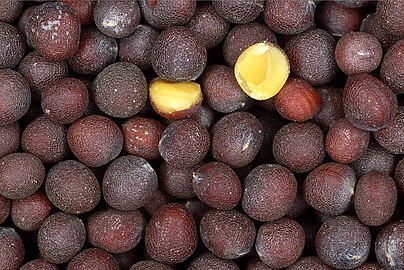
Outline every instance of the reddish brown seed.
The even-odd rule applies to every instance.
[[[51,263],[60,264],[70,261],[83,247],[86,239],[86,231],[83,222],[77,216],[61,212],[57,212],[46,219],[39,230],[37,239],[38,243],[38,246],[41,256]]]
[[[17,27],[22,37],[26,40],[27,46],[31,49],[33,49],[33,47],[30,36],[31,32],[32,31],[28,31],[29,29],[30,22],[31,18],[31,15],[33,11],[38,5],[32,5],[34,6],[30,6],[24,9],[19,18],[18,22]]]
[[[69,149],[67,142],[66,133],[67,131],[65,127],[50,120],[45,114],[37,118],[28,124],[22,134],[21,142],[23,150],[36,156],[45,164],[53,164],[61,161],[67,157]]]
[[[39,229],[44,221],[50,216],[53,209],[52,203],[49,200],[45,193],[39,191],[25,198],[13,200],[11,206],[11,218],[15,226],[22,230],[27,231],[34,231]]]
[[[69,6],[76,11],[77,14],[80,20],[81,25],[85,26],[86,25],[90,25],[94,23],[93,12],[94,14],[94,8],[97,2],[89,0],[80,1],[72,0],[62,0],[62,2]]]
[[[333,1],[325,1],[316,7],[316,20],[317,26],[327,31],[332,35],[337,36],[341,36],[354,31],[358,31],[360,27],[361,23],[364,18],[364,13],[362,9],[358,8],[349,8],[342,5]]]
[[[205,213],[200,224],[200,234],[203,244],[215,255],[224,259],[234,259],[239,258],[247,254],[251,249],[254,243],[256,232],[253,221],[245,214],[237,210],[222,211],[212,209]]]
[[[360,30],[364,32],[366,32],[372,35],[378,39],[381,44],[385,53],[388,49],[396,42],[400,40],[403,37],[398,35],[394,35],[390,33],[380,24],[375,15],[375,13],[370,13],[362,22],[362,24]]]
[[[369,228],[362,224],[356,217],[341,215],[329,219],[324,222],[317,233],[315,244],[317,253],[321,260],[332,267],[340,269],[351,269],[361,265],[367,260],[371,247],[371,236]]]
[[[234,168],[244,167],[252,161],[258,153],[263,141],[264,136],[261,123],[259,121],[255,116],[247,112],[234,112],[224,116],[214,124],[210,131],[211,137],[211,147],[210,151],[214,158],[218,161],[225,163],[231,167]]]
[[[177,167],[192,167],[201,161],[205,156],[209,150],[210,144],[210,138],[208,130],[194,120],[190,119],[173,121],[164,131],[162,135],[158,146],[160,154],[165,161],[170,164]]]
[[[293,172],[307,172],[315,168],[322,163],[325,157],[324,140],[323,133],[319,127],[313,123],[309,122],[303,123],[291,123],[282,127],[275,136],[273,142],[273,153],[276,160],[281,165],[285,166]]]
[[[342,95],[343,93],[342,88],[339,88],[331,86],[323,86],[316,89],[320,98],[320,106],[319,110],[313,117],[313,122],[320,126],[323,131],[327,131],[334,122],[340,118],[344,117],[343,105],[342,100]]]
[[[397,189],[393,179],[389,176],[376,171],[372,171],[364,175],[359,179],[356,187],[354,200],[355,204],[355,211],[358,217],[365,225],[372,226],[378,226],[383,224],[389,220],[393,214],[396,207],[397,199]]]
[[[355,270],[384,270],[384,269],[379,263],[375,262],[368,262],[370,263],[365,263],[360,266],[356,268],[353,269]]]
[[[11,200],[10,200],[5,197],[1,195],[0,196],[0,224],[2,224],[8,217],[10,212],[11,204]]]
[[[322,262],[320,258],[316,256],[310,256],[308,257],[303,257],[299,258],[296,262],[287,268],[287,270],[331,270],[334,268],[332,268],[323,262]]]
[[[216,122],[217,116],[218,116],[216,111],[215,111],[209,106],[205,103],[201,103],[201,104],[193,114],[189,116],[190,118],[195,120],[196,121],[202,126],[208,129],[210,129],[212,125]]]
[[[394,178],[398,192],[402,198],[403,196],[404,198],[404,161],[402,158],[397,164],[395,167],[394,174]]]
[[[404,84],[403,80],[404,76],[404,64],[401,57],[404,53],[404,41],[402,40],[397,42],[388,50],[384,56],[381,67],[380,72],[380,78],[397,94],[404,93]]]
[[[149,260],[145,260],[137,262],[133,265],[132,266],[129,270],[172,270],[172,268],[163,264],[159,263],[155,261]]]
[[[314,86],[325,84],[332,80],[336,75],[338,68],[334,56],[334,52],[336,43],[333,37],[324,30],[320,29],[312,29],[292,37],[286,44],[285,51],[288,57],[292,74],[305,80],[310,84]]]
[[[4,157],[4,156],[18,151],[20,144],[21,131],[18,122],[13,122],[13,123],[6,125],[0,125],[0,158]]]
[[[400,269],[404,268],[404,251],[402,247],[404,240],[404,220],[399,220],[383,228],[383,229],[377,236],[375,242],[375,251],[377,260],[384,269]]]
[[[89,101],[89,95],[87,87],[81,80],[73,78],[62,78],[48,86],[42,93],[41,102],[41,106],[45,114],[53,121],[60,124],[67,124],[72,123],[82,116],[87,108]]]
[[[20,269],[21,270],[39,270],[37,269],[46,270],[60,270],[59,266],[58,266],[55,264],[49,262],[42,258],[38,259],[36,259],[28,262],[23,265]]]
[[[341,118],[332,125],[327,133],[325,143],[325,149],[330,157],[335,161],[341,163],[346,164],[351,163],[358,159],[366,150],[368,146],[370,139],[370,132],[357,128],[350,123],[346,118]]]
[[[357,177],[361,177],[365,174],[374,170],[390,175],[394,172],[394,169],[397,162],[397,157],[393,154],[385,149],[375,142],[371,141],[367,149],[356,161],[351,164],[351,166],[355,171]]]
[[[120,61],[130,62],[137,65],[141,70],[146,70],[151,68],[151,60],[152,46],[150,46],[155,40],[159,34],[159,31],[152,27],[146,24],[139,24],[130,37],[123,38],[119,40],[119,57]]]
[[[14,153],[5,156],[0,159],[0,194],[10,199],[17,199],[24,198],[32,194],[39,189],[43,182],[45,177],[45,169],[40,159],[29,153]]]
[[[79,74],[88,75],[96,75],[103,69],[114,62],[118,54],[118,48],[117,41],[113,38],[109,37],[101,32],[96,28],[91,27],[82,29],[80,39],[80,43],[78,48],[74,55],[67,60],[69,67]]]
[[[198,164],[190,167],[177,167],[173,166],[166,162],[163,162],[159,169],[158,173],[159,183],[160,187],[171,196],[176,198],[185,199],[189,199],[195,197],[195,193],[192,184],[193,174],[202,164]]]
[[[172,197],[159,188],[156,188],[158,189],[154,192],[153,197],[149,203],[147,203],[141,208],[147,217],[151,217],[152,216],[164,205],[172,202]]]
[[[211,207],[210,207],[201,201],[199,198],[196,197],[189,199],[183,204],[192,215],[194,217],[195,223],[196,223],[198,227],[203,216],[207,211],[211,209]]]
[[[47,2],[35,8],[32,12],[28,28],[30,39],[36,51],[46,59],[56,61],[61,61],[73,56],[79,45],[81,27],[79,18],[74,10],[66,4],[59,2]]]
[[[0,100],[0,125],[5,125],[10,124],[20,119],[28,110],[30,105],[31,99],[30,87],[29,87],[28,83],[21,74],[13,70],[9,69],[0,69],[0,82],[2,86],[0,89],[0,96],[2,97]]]
[[[374,137],[379,144],[386,149],[391,152],[395,154],[404,154],[404,139],[401,135],[404,131],[404,107],[399,106],[396,115],[388,123],[386,127],[375,132],[374,133]]]
[[[90,167],[98,167],[106,164],[116,158],[119,154],[122,148],[123,142],[123,136],[118,126],[113,121],[106,117],[97,115],[89,115],[73,123],[69,128],[67,134],[67,140],[70,148],[73,153],[81,162]],[[93,134],[97,134],[96,138]]]
[[[297,182],[295,176],[287,169],[279,165],[273,164],[264,164],[255,168],[248,174],[243,183],[244,187],[244,190],[242,198],[242,206],[244,211],[252,218],[261,221],[273,221],[285,215],[291,207],[296,197],[297,189]]]
[[[383,54],[383,50],[379,41],[373,36],[365,32],[351,32],[343,35],[336,44],[335,53],[336,61],[339,67],[345,74],[350,75],[360,73],[369,73],[375,70],[381,62]]]
[[[265,23],[274,31],[281,34],[288,35],[292,35],[300,33],[308,29],[314,25],[314,14],[316,7],[315,3],[310,1],[301,0],[285,1],[280,1],[272,0],[266,2],[265,11],[264,9],[263,15]]]
[[[155,213],[147,225],[145,235],[145,248],[149,255],[156,261],[168,264],[172,264],[182,262],[192,255],[196,248],[198,242],[197,229],[193,218],[182,204],[172,203],[164,206]]]
[[[229,22],[239,24],[244,24],[248,23],[252,21],[259,16],[259,15],[264,9],[264,4],[265,4],[263,0],[249,0],[251,1],[246,0],[236,1],[217,0],[212,2],[213,6],[218,13]]]
[[[404,35],[404,4],[402,1],[392,0],[385,0],[377,2],[376,12],[375,16],[381,26],[386,29],[390,33],[396,35]]]
[[[213,208],[220,210],[229,210],[235,207],[240,201],[242,193],[242,185],[236,173],[227,165],[221,162],[210,162],[203,165],[193,173],[193,178],[192,182],[195,193],[202,202]]]
[[[205,68],[207,63],[207,52],[205,47],[201,40],[190,31],[189,28],[181,26],[171,26],[159,34],[152,47],[151,60],[152,66],[154,70],[161,79],[177,82],[180,81],[191,81],[196,79],[201,75]],[[184,48],[188,48],[185,51]]]
[[[234,261],[228,260],[223,259],[218,257],[211,253],[207,252],[200,255],[193,260],[189,265],[187,269],[190,270],[200,270],[209,269],[216,270],[214,269],[220,270],[218,269],[225,270],[238,270],[240,269]]]
[[[310,206],[323,213],[329,215],[339,215],[346,211],[350,206],[353,198],[356,181],[355,173],[353,169],[347,165],[332,162],[330,163],[324,163],[316,168],[308,174],[304,181],[302,189],[303,197]]]
[[[312,118],[318,111],[320,107],[320,98],[316,90],[308,83],[305,80],[291,77],[287,80],[285,84],[280,91],[274,98],[275,103],[275,107],[281,116],[289,120],[297,122],[303,122],[308,120]]]
[[[130,250],[137,246],[141,240],[142,240],[146,224],[146,220],[143,215],[139,210],[129,211],[122,211],[111,208],[105,208],[101,210],[94,212],[88,217],[86,225],[87,235],[87,239],[92,246],[99,248],[111,253],[122,253]]]
[[[90,248],[82,251],[73,258],[69,263],[66,270],[118,270],[119,268],[118,263],[114,257],[103,250],[95,248]]]
[[[0,269],[6,269],[17,270],[23,264],[25,252],[24,243],[20,236],[13,228],[5,227],[0,226]]]
[[[197,4],[196,1],[190,0],[155,0],[151,1],[145,0],[140,0],[139,3],[144,19],[151,25],[157,28],[161,29],[165,29],[171,26],[178,25],[183,25],[188,22],[195,12]]]
[[[21,61],[18,68],[18,72],[26,78],[31,88],[32,98],[35,100],[40,100],[43,91],[50,85],[60,79],[68,76],[68,67],[65,61],[54,61],[48,60],[39,55],[35,50],[26,55]]]
[[[26,47],[26,43],[24,40],[22,35],[18,32],[17,28],[7,23],[0,21],[0,69],[13,68],[17,66],[17,65],[23,57],[25,52]]]
[[[94,102],[101,111],[113,117],[120,118],[126,118],[131,117],[138,113],[145,105],[147,100],[148,90],[146,79],[142,71],[134,64],[127,62],[116,62],[106,67],[98,74],[93,83],[92,91]]]
[[[5,0],[0,3],[0,21],[5,22],[11,22],[17,19],[20,14],[22,11],[24,6],[22,1],[14,0]]]
[[[94,10],[94,21],[98,29],[105,34],[110,37],[117,38],[122,38],[131,35],[139,23],[141,18],[141,14],[139,5],[137,1],[129,0],[119,1],[115,1],[107,0],[105,1],[101,1],[96,4]]]
[[[223,56],[226,62],[230,67],[234,66],[238,58],[244,50],[254,44],[266,41],[272,43],[276,44],[277,40],[275,35],[266,25],[254,22],[251,23],[238,25],[233,27],[227,35],[223,43],[222,52],[223,52]]]
[[[159,121],[148,117],[135,116],[125,121],[122,125],[122,130],[124,141],[123,145],[124,149],[127,153],[131,155],[135,155],[143,158],[147,160],[155,159],[160,157],[158,146],[161,136],[165,128],[165,125]]]
[[[255,245],[255,248],[261,260],[270,267],[279,268],[287,267],[296,261],[301,255],[303,251],[305,242],[305,235],[302,226],[297,222],[291,219],[283,218],[276,221],[268,223],[264,223],[259,229],[257,233],[257,237]]]
[[[344,88],[343,97],[344,110],[346,118],[355,126],[364,130],[375,131],[384,128],[397,112],[397,101],[396,97],[389,87],[372,75],[366,74],[356,74],[349,78]]]
[[[258,258],[254,258],[249,261],[245,269],[246,270],[273,270],[275,269],[271,268]]]
[[[190,20],[187,25],[194,34],[204,42],[206,49],[210,49],[218,45],[223,41],[227,34],[230,28],[230,23],[220,16],[213,7],[211,3],[198,3],[196,10],[193,16]]]
[[[127,155],[116,159],[109,165],[104,175],[102,182],[102,190],[105,201],[111,206],[117,209],[126,211],[138,209],[151,201],[158,185],[157,175],[152,166],[144,159],[136,156]]]
[[[64,212],[74,214],[81,214],[92,210],[99,202],[101,195],[101,189],[97,179],[90,169],[80,162],[73,160],[67,160],[60,162],[51,168],[48,172],[45,182],[45,191],[51,203]]]
[[[233,71],[230,67],[222,65],[212,65],[205,69],[205,70],[201,77],[201,84],[204,100],[211,108],[219,112],[228,113],[244,109],[252,100],[246,95],[238,84]]]

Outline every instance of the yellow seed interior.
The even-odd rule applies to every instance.
[[[264,100],[272,97],[278,93],[285,83],[289,75],[290,69],[288,60],[286,54],[278,47],[271,43],[263,42],[252,45],[241,54],[236,63],[234,70],[236,78],[240,86],[247,95],[254,99],[260,100]]]
[[[159,79],[152,81],[149,87],[149,93],[150,99],[154,106],[158,111],[166,113],[171,113],[186,110],[202,101],[202,92],[199,84],[194,82],[170,82]]]

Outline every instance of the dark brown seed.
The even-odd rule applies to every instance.
[[[48,60],[59,61],[65,60],[74,55],[79,45],[81,27],[79,18],[74,10],[66,4],[59,2],[47,2],[35,8],[32,12],[27,31],[30,32],[29,36],[33,46],[38,53]]]
[[[238,270],[240,269],[234,261],[228,260],[223,259],[218,257],[213,254],[208,252],[209,253],[204,253],[195,258],[189,265],[187,269],[190,270],[202,270],[207,269],[216,270]]]
[[[402,247],[402,243],[404,242],[404,221],[400,220],[388,225],[377,235],[375,243],[375,249],[376,257],[381,266],[387,269],[391,269],[391,270],[404,268],[404,251]]]
[[[316,240],[316,250],[321,260],[332,267],[342,269],[351,269],[364,263],[367,259],[370,252],[371,244],[371,236],[369,228],[362,224],[356,217],[340,215],[329,219],[324,222],[317,233]]]
[[[103,250],[95,248],[90,248],[82,251],[73,258],[69,263],[66,270],[118,270],[119,268],[118,263],[114,257]]]
[[[170,164],[177,167],[192,167],[201,161],[205,156],[209,150],[210,144],[210,138],[209,133],[206,128],[203,127],[194,120],[190,119],[173,121],[164,131],[159,142],[159,150],[160,154],[165,161]]]
[[[10,124],[18,120],[28,111],[31,101],[31,97],[30,88],[28,83],[21,74],[13,70],[9,69],[0,69],[0,81],[1,85],[0,92],[1,99],[0,100],[0,125],[5,125]]]
[[[404,76],[404,65],[403,61],[400,61],[401,57],[404,53],[404,41],[401,40],[397,42],[388,50],[384,56],[381,67],[380,72],[380,78],[397,94],[404,93],[404,84],[403,80]]]
[[[320,258],[316,256],[310,256],[308,257],[302,257],[299,259],[293,264],[286,269],[289,270],[331,270],[334,268],[332,268],[323,262],[322,262]]]
[[[242,185],[236,173],[227,165],[221,162],[210,162],[203,165],[194,172],[192,182],[195,193],[202,202],[213,208],[221,210],[229,210],[235,207],[240,201],[242,193]]]
[[[326,132],[334,122],[340,118],[344,117],[343,105],[342,98],[343,93],[342,88],[339,88],[331,86],[323,86],[316,89],[320,98],[320,106],[319,110],[313,118],[313,122],[320,126],[322,130]]]
[[[44,221],[51,215],[53,208],[52,204],[44,192],[39,191],[25,198],[13,200],[11,206],[11,218],[15,226],[22,230],[27,231],[35,231],[39,229]]]
[[[354,194],[354,190],[356,183],[356,178],[354,170],[347,165],[331,162],[333,163],[324,163],[316,168],[308,174],[304,181],[302,189],[303,196],[306,202],[311,206],[322,213],[329,215],[338,215],[344,213],[350,207]]]
[[[392,0],[385,0],[377,2],[376,12],[375,16],[379,23],[383,27],[390,33],[396,35],[404,35],[404,4],[402,1]]]
[[[155,260],[163,263],[170,264],[180,263],[185,260],[193,254],[197,246],[198,241],[197,230],[193,217],[181,204],[174,203],[172,204],[168,204],[160,208],[153,216],[146,227],[145,238],[145,248],[149,255]]]
[[[397,187],[398,192],[402,198],[403,196],[404,198],[404,162],[402,158],[397,164],[395,167],[394,175],[394,179]]]
[[[365,263],[360,266],[356,268],[353,269],[357,270],[384,270],[384,269],[379,263],[375,262],[368,262],[370,263]]]
[[[273,153],[276,160],[281,165],[285,166],[293,172],[307,172],[315,168],[322,163],[325,157],[324,140],[323,133],[319,127],[313,123],[309,122],[305,122],[303,123],[291,123],[282,127],[275,136],[273,142]]]
[[[247,254],[251,249],[254,243],[256,232],[253,221],[245,214],[237,210],[222,211],[218,210],[210,210],[204,214],[200,224],[200,233],[202,241],[207,248],[215,255],[223,259],[234,259],[239,258]]]
[[[253,258],[255,259],[250,260],[247,265],[245,269],[246,270],[273,270],[275,269],[271,268],[258,258]]]
[[[16,20],[22,11],[24,5],[22,1],[16,0],[5,0],[0,2],[0,21],[5,22],[11,22]]]
[[[234,1],[220,0],[216,0],[212,2],[213,6],[220,16],[221,16],[227,20],[232,23],[243,24],[248,23],[252,21],[259,16],[259,15],[264,9],[264,4],[265,4],[263,0],[242,0]]]
[[[244,211],[252,218],[261,221],[273,221],[285,215],[291,207],[296,197],[297,189],[297,182],[295,176],[287,169],[279,165],[271,164],[264,164],[255,168],[248,174],[243,183],[244,185],[244,190],[242,200],[242,206]]]
[[[132,266],[129,270],[172,270],[172,268],[163,264],[159,263],[155,261],[149,260],[145,260],[137,262],[133,265]]]
[[[326,136],[325,145],[325,149],[330,157],[335,161],[340,163],[347,164],[353,162],[359,158],[366,150],[368,146],[370,139],[370,132],[357,128],[350,123],[346,118],[341,118],[334,123],[330,128]]]
[[[92,246],[99,248],[111,253],[122,253],[130,250],[137,246],[143,237],[146,224],[146,220],[142,213],[138,210],[130,211],[122,211],[111,208],[105,208],[101,210],[94,212],[88,217],[86,225],[87,235],[87,239]]]
[[[45,169],[40,159],[29,153],[14,153],[5,156],[0,159],[0,194],[10,199],[17,199],[24,198],[32,194],[39,189],[43,182],[45,177]]]
[[[147,217],[149,217],[153,216],[155,212],[156,212],[164,205],[172,202],[172,197],[159,188],[156,188],[158,189],[154,192],[153,197],[150,202],[146,204],[141,208]]]
[[[137,65],[141,70],[146,70],[151,68],[151,58],[152,48],[151,44],[155,41],[159,34],[159,31],[152,27],[146,24],[139,24],[130,37],[123,38],[119,40],[119,57],[120,61],[130,62]]]
[[[0,158],[4,157],[6,155],[17,152],[19,148],[20,144],[21,131],[18,122],[13,122],[13,123],[6,125],[0,125]]]
[[[303,251],[305,242],[305,235],[302,226],[297,222],[291,219],[281,218],[279,220],[261,225],[257,233],[257,237],[255,245],[255,248],[261,260],[270,267],[277,268],[281,268],[286,267],[294,263],[301,255]]]
[[[10,211],[11,204],[11,200],[10,200],[5,197],[1,195],[0,196],[0,224],[1,224],[8,218]]]
[[[230,28],[230,23],[224,19],[216,12],[211,3],[198,3],[194,16],[190,20],[187,25],[194,34],[204,42],[206,49],[210,49],[218,45],[223,41],[227,34]]]
[[[28,262],[23,265],[20,269],[21,270],[39,270],[37,269],[46,270],[60,270],[60,268],[55,264],[49,262],[42,258],[38,259],[36,259]]]
[[[106,117],[98,115],[90,115],[80,119],[72,124],[68,129],[67,136],[68,145],[73,153],[81,162],[90,167],[98,167],[106,164],[116,158],[119,154],[122,148],[123,142],[123,136],[118,126],[110,119]],[[97,134],[96,138],[93,134]]]
[[[355,204],[355,212],[362,223],[369,226],[378,226],[387,222],[392,216],[396,207],[397,199],[397,189],[393,179],[387,175],[376,171],[372,171],[362,176],[358,181],[355,191],[355,196],[354,200]]]
[[[24,40],[22,35],[18,32],[17,28],[9,24],[0,21],[0,69],[9,68],[15,68],[24,56],[25,51],[26,47],[26,43]]]
[[[354,75],[349,78],[344,88],[343,97],[344,110],[346,118],[355,126],[364,130],[375,131],[384,128],[397,112],[397,101],[396,97],[389,87],[372,75],[363,73]]]
[[[85,75],[96,75],[103,69],[114,62],[118,54],[118,46],[117,41],[113,38],[109,37],[101,32],[96,28],[91,27],[82,29],[80,39],[80,43],[78,48],[74,55],[67,60],[68,66],[77,73]]]
[[[400,106],[395,116],[388,123],[385,128],[379,130],[373,133],[376,141],[383,147],[389,151],[395,154],[404,154],[404,139],[401,135],[404,131],[404,107]]]
[[[13,228],[5,227],[0,226],[0,269],[13,270],[17,270],[23,264],[25,252],[24,243],[20,236]]]
[[[334,54],[336,43],[333,37],[325,31],[321,29],[313,29],[294,36],[288,41],[285,47],[285,51],[288,57],[292,74],[305,80],[313,86],[321,85],[330,82],[335,76],[338,69],[335,59]]]
[[[126,211],[138,209],[151,201],[158,184],[157,175],[153,168],[144,158],[128,155],[116,159],[110,164],[103,177],[102,186],[103,195],[106,202],[111,206],[117,209]]]
[[[264,136],[261,123],[259,121],[255,116],[247,112],[234,112],[224,116],[214,124],[210,131],[211,135],[211,153],[216,160],[225,163],[231,167],[235,168],[244,167],[252,161],[258,153],[263,141]]]
[[[140,8],[137,1],[131,0],[123,0],[119,1],[103,0],[105,1],[100,1],[95,5],[94,12],[94,21],[99,30],[108,36],[115,38],[122,38],[131,35],[139,23],[141,18]]]
[[[79,1],[73,0],[62,0],[62,2],[69,6],[76,11],[77,14],[80,20],[82,26],[88,25],[92,25],[94,22],[93,14],[94,12],[94,8],[97,2],[90,0],[83,0]]]
[[[265,23],[274,31],[281,34],[288,35],[292,35],[300,33],[308,29],[314,25],[314,14],[316,7],[315,3],[311,1],[301,0],[285,1],[281,1],[271,0],[266,2],[265,11],[264,9],[263,15]]]
[[[41,256],[51,263],[60,264],[70,261],[83,247],[86,239],[86,231],[83,222],[77,216],[61,212],[57,212],[46,219],[39,230],[38,235],[38,246]]]
[[[43,91],[50,85],[60,79],[68,76],[68,67],[66,61],[51,61],[46,59],[41,56],[35,51],[33,51],[26,55],[21,61],[18,68],[19,73],[25,77],[31,88],[32,98],[34,100],[40,100]]]

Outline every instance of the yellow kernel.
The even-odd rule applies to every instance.
[[[290,73],[290,68],[287,56],[286,55],[283,50],[276,45],[268,42],[261,42],[248,47],[239,57],[235,65],[234,72],[239,85],[246,94],[252,98],[258,100],[264,100],[272,97],[278,93],[285,83]]]
[[[195,82],[170,82],[157,78],[150,83],[149,90],[149,98],[152,106],[156,111],[158,113],[164,117],[172,119],[181,118],[196,110],[197,106],[201,104],[203,97],[200,85]]]

